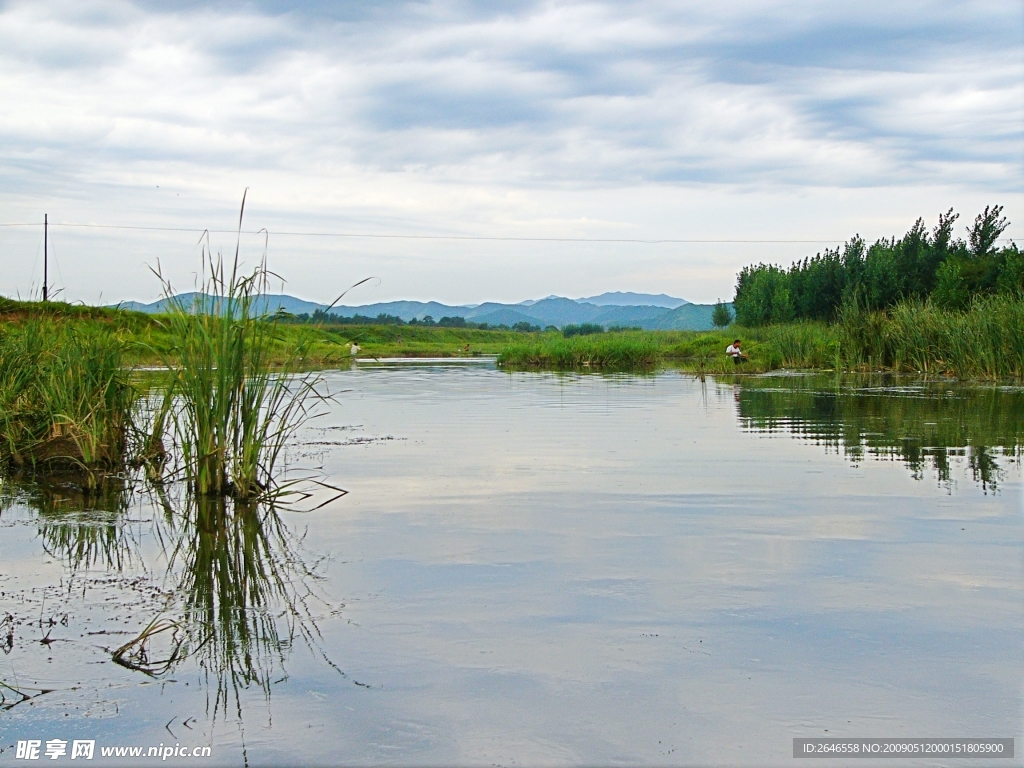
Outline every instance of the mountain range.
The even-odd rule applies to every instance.
[[[646,329],[685,330],[707,330],[713,327],[711,320],[713,305],[693,304],[685,300],[665,295],[613,292],[575,300],[557,296],[514,304],[491,302],[475,305],[448,305],[436,302],[395,301],[353,306],[334,306],[329,312],[344,317],[359,315],[373,317],[382,314],[397,316],[406,321],[431,317],[436,321],[444,317],[461,317],[471,322],[510,326],[523,322],[534,325],[563,327],[570,324],[593,323],[608,327],[638,327]],[[305,301],[285,294],[268,294],[263,297],[266,312],[282,310],[295,315],[310,314],[327,309],[327,305]],[[121,308],[150,313],[166,311],[168,300],[164,299],[150,304],[127,302],[120,304]],[[184,293],[176,298],[190,305],[204,299],[199,293]]]

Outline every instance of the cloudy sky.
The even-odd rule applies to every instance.
[[[51,282],[69,299],[90,302],[158,298],[161,286],[148,269],[158,263],[179,289],[191,289],[199,263],[198,236],[210,228],[212,246],[232,252],[242,192],[249,188],[244,231],[269,230],[269,262],[294,296],[327,302],[363,276],[381,278],[349,295],[354,304],[403,298],[469,303],[624,290],[667,293],[702,302],[731,297],[737,268],[752,261],[790,262],[858,232],[869,239],[903,233],[919,215],[932,227],[939,212],[955,206],[966,224],[985,204],[1002,203],[1013,225],[1007,234],[1024,240],[1024,4],[1014,0],[863,2],[458,2],[128,2],[0,2],[0,225],[51,221]],[[42,282],[42,227],[0,226],[0,294],[30,296]],[[242,254],[252,263],[263,251],[264,236],[242,236]]]

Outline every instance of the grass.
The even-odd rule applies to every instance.
[[[535,339],[515,342],[505,347],[498,359],[500,365],[508,367],[536,367],[561,369],[587,367],[618,370],[651,367],[659,361],[659,345],[654,333],[614,332],[598,334],[565,336],[554,333],[546,333]]]
[[[976,297],[968,309],[961,311],[943,311],[930,302],[906,302],[884,312],[845,311],[841,320],[844,362],[851,368],[886,369],[952,375],[962,378],[991,379],[1024,377],[1024,298],[1017,296],[996,295]]]
[[[249,275],[238,274],[238,253],[230,267],[223,258],[204,258],[206,281],[203,294],[216,297],[216,306],[196,307],[175,299],[170,284],[165,282],[165,292],[172,310],[160,322],[172,340],[164,363],[172,370],[162,406],[153,422],[155,432],[164,431],[167,417],[173,425],[174,444],[182,458],[182,470],[190,490],[200,495],[252,499],[274,492],[274,469],[288,438],[307,417],[307,402],[317,398],[315,375],[288,376],[298,369],[305,345],[297,344],[284,359],[274,356],[279,318],[262,316],[257,308],[270,276],[264,261]]]
[[[117,469],[128,461],[133,433],[133,411],[138,394],[131,382],[125,358],[125,339],[108,327],[57,315],[25,318],[20,324],[5,323],[0,330],[0,461],[10,469],[82,469],[94,482],[99,471]]]

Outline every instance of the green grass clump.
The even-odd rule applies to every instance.
[[[851,368],[883,369],[954,375],[961,378],[1023,378],[1024,372],[1024,297],[1016,295],[977,296],[966,310],[943,310],[930,301],[904,302],[886,311],[870,312],[854,309],[844,309],[839,325],[844,363]]]
[[[164,410],[172,421],[175,443],[181,455],[183,472],[190,490],[200,495],[253,499],[271,492],[274,481],[274,468],[287,440],[304,419],[308,397],[314,394],[315,377],[291,377],[303,356],[303,345],[295,345],[286,358],[276,354],[278,318],[261,315],[259,308],[269,275],[264,262],[250,276],[237,274],[237,256],[229,274],[222,259],[210,260],[205,293],[216,297],[215,306],[194,306],[175,300],[169,284],[164,284],[172,309],[161,321],[170,340],[166,363],[173,371],[165,401],[174,405]]]
[[[76,469],[88,472],[117,469],[128,460],[133,429],[133,412],[138,396],[125,363],[125,342],[106,326],[38,315],[17,324],[6,323],[0,333],[0,463],[14,469]]]
[[[567,338],[559,334],[547,333],[534,340],[509,344],[500,354],[498,360],[499,365],[510,367],[543,367],[565,369],[581,367],[593,367],[608,370],[626,370],[654,366],[660,359],[658,342],[649,334],[630,332],[571,336]]]

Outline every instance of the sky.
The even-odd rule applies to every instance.
[[[902,234],[921,216],[929,228],[950,206],[960,212],[960,232],[985,205],[1002,204],[1012,224],[1006,236],[1024,240],[1024,3],[1014,1],[706,2],[201,2],[35,1],[0,4],[0,295],[37,297],[43,278],[43,213],[50,217],[50,285],[60,298],[93,304],[160,298],[163,276],[177,290],[192,290],[202,267],[200,240],[233,258],[242,196],[248,189],[239,250],[246,269],[265,255],[281,290],[308,300],[330,302],[359,279],[375,277],[346,295],[345,304],[412,299],[460,304],[627,291],[664,293],[703,303],[732,298],[737,270],[750,262],[789,263],[859,234],[870,240]]]

